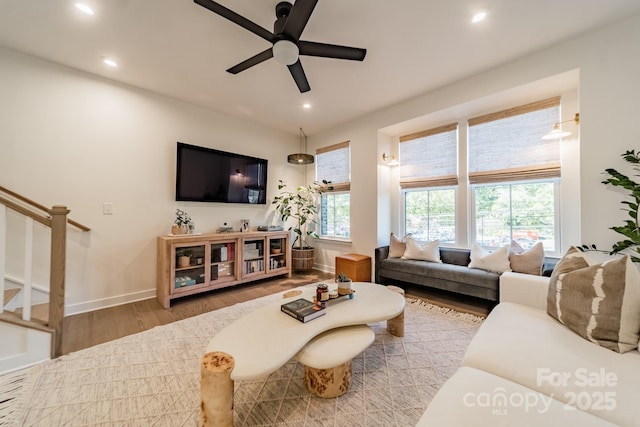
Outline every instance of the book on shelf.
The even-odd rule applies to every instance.
[[[310,321],[325,314],[325,308],[320,307],[308,300],[303,298],[301,298],[281,305],[281,311],[303,323]]]

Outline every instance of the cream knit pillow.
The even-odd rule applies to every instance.
[[[476,243],[474,243],[471,250],[469,268],[474,268],[499,273],[511,271],[509,260],[509,254],[510,244],[507,244],[492,252],[490,252]]]
[[[409,237],[406,243],[406,249],[401,259],[406,259],[421,260],[441,263],[439,248],[440,241],[438,240],[422,244]]]

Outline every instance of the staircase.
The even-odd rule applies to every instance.
[[[61,355],[64,314],[67,224],[77,228],[83,232],[89,232],[89,228],[67,218],[68,211],[65,206],[55,206],[47,208],[12,191],[0,186],[0,293],[2,300],[0,307],[0,334],[2,341],[0,348],[0,374],[16,370]],[[49,283],[37,285],[33,283],[34,257],[34,244],[40,240],[34,238],[35,225],[41,226],[36,231],[42,233],[43,226],[50,242],[50,260]],[[18,269],[15,253],[10,256],[6,248],[24,247],[24,253],[20,260],[23,265]],[[24,223],[24,235],[17,229],[16,224],[9,221],[9,214],[14,219],[18,216],[20,224]],[[22,278],[9,277],[7,270],[22,271]]]

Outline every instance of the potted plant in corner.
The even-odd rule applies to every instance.
[[[282,221],[285,222],[292,218],[296,221],[296,225],[288,228],[293,231],[295,236],[292,246],[292,269],[295,271],[308,271],[312,270],[314,263],[314,249],[308,242],[308,237],[319,238],[314,228],[317,222],[315,218],[318,212],[318,207],[320,191],[323,185],[329,184],[329,182],[323,180],[322,184],[315,182],[310,185],[297,187],[295,191],[290,190],[287,185],[283,180],[279,180],[278,188],[281,192],[273,201]]]

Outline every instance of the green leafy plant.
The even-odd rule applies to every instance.
[[[622,188],[628,191],[628,196],[630,200],[624,200],[620,202],[625,206],[622,209],[628,212],[630,219],[626,220],[622,226],[617,226],[609,228],[624,236],[624,239],[613,244],[611,255],[625,251],[630,255],[633,262],[640,262],[638,247],[640,246],[640,226],[638,220],[638,208],[640,204],[640,185],[632,179],[612,168],[609,168],[604,171],[609,177],[601,182],[606,185],[611,185]],[[635,150],[630,150],[621,155],[625,161],[632,165],[632,169],[636,172],[633,176],[639,176],[640,168],[640,152],[636,154]]]
[[[283,180],[279,180],[278,189],[282,192],[276,197],[272,203],[276,205],[276,209],[280,215],[281,220],[284,222],[292,218],[296,221],[296,225],[288,228],[293,231],[296,236],[291,246],[295,247],[298,243],[298,249],[309,248],[308,237],[318,238],[315,228],[316,221],[315,217],[318,213],[319,198],[322,187],[328,185],[329,181],[323,180],[321,184],[316,182],[307,186],[300,186],[292,191]]]
[[[341,272],[338,274],[337,281],[338,282],[348,282],[352,280],[345,274],[346,273]]]
[[[179,209],[177,209],[176,212],[176,218],[174,222],[175,224],[180,226],[185,225],[189,227],[189,228],[193,228],[194,224],[190,216],[186,212]]]

